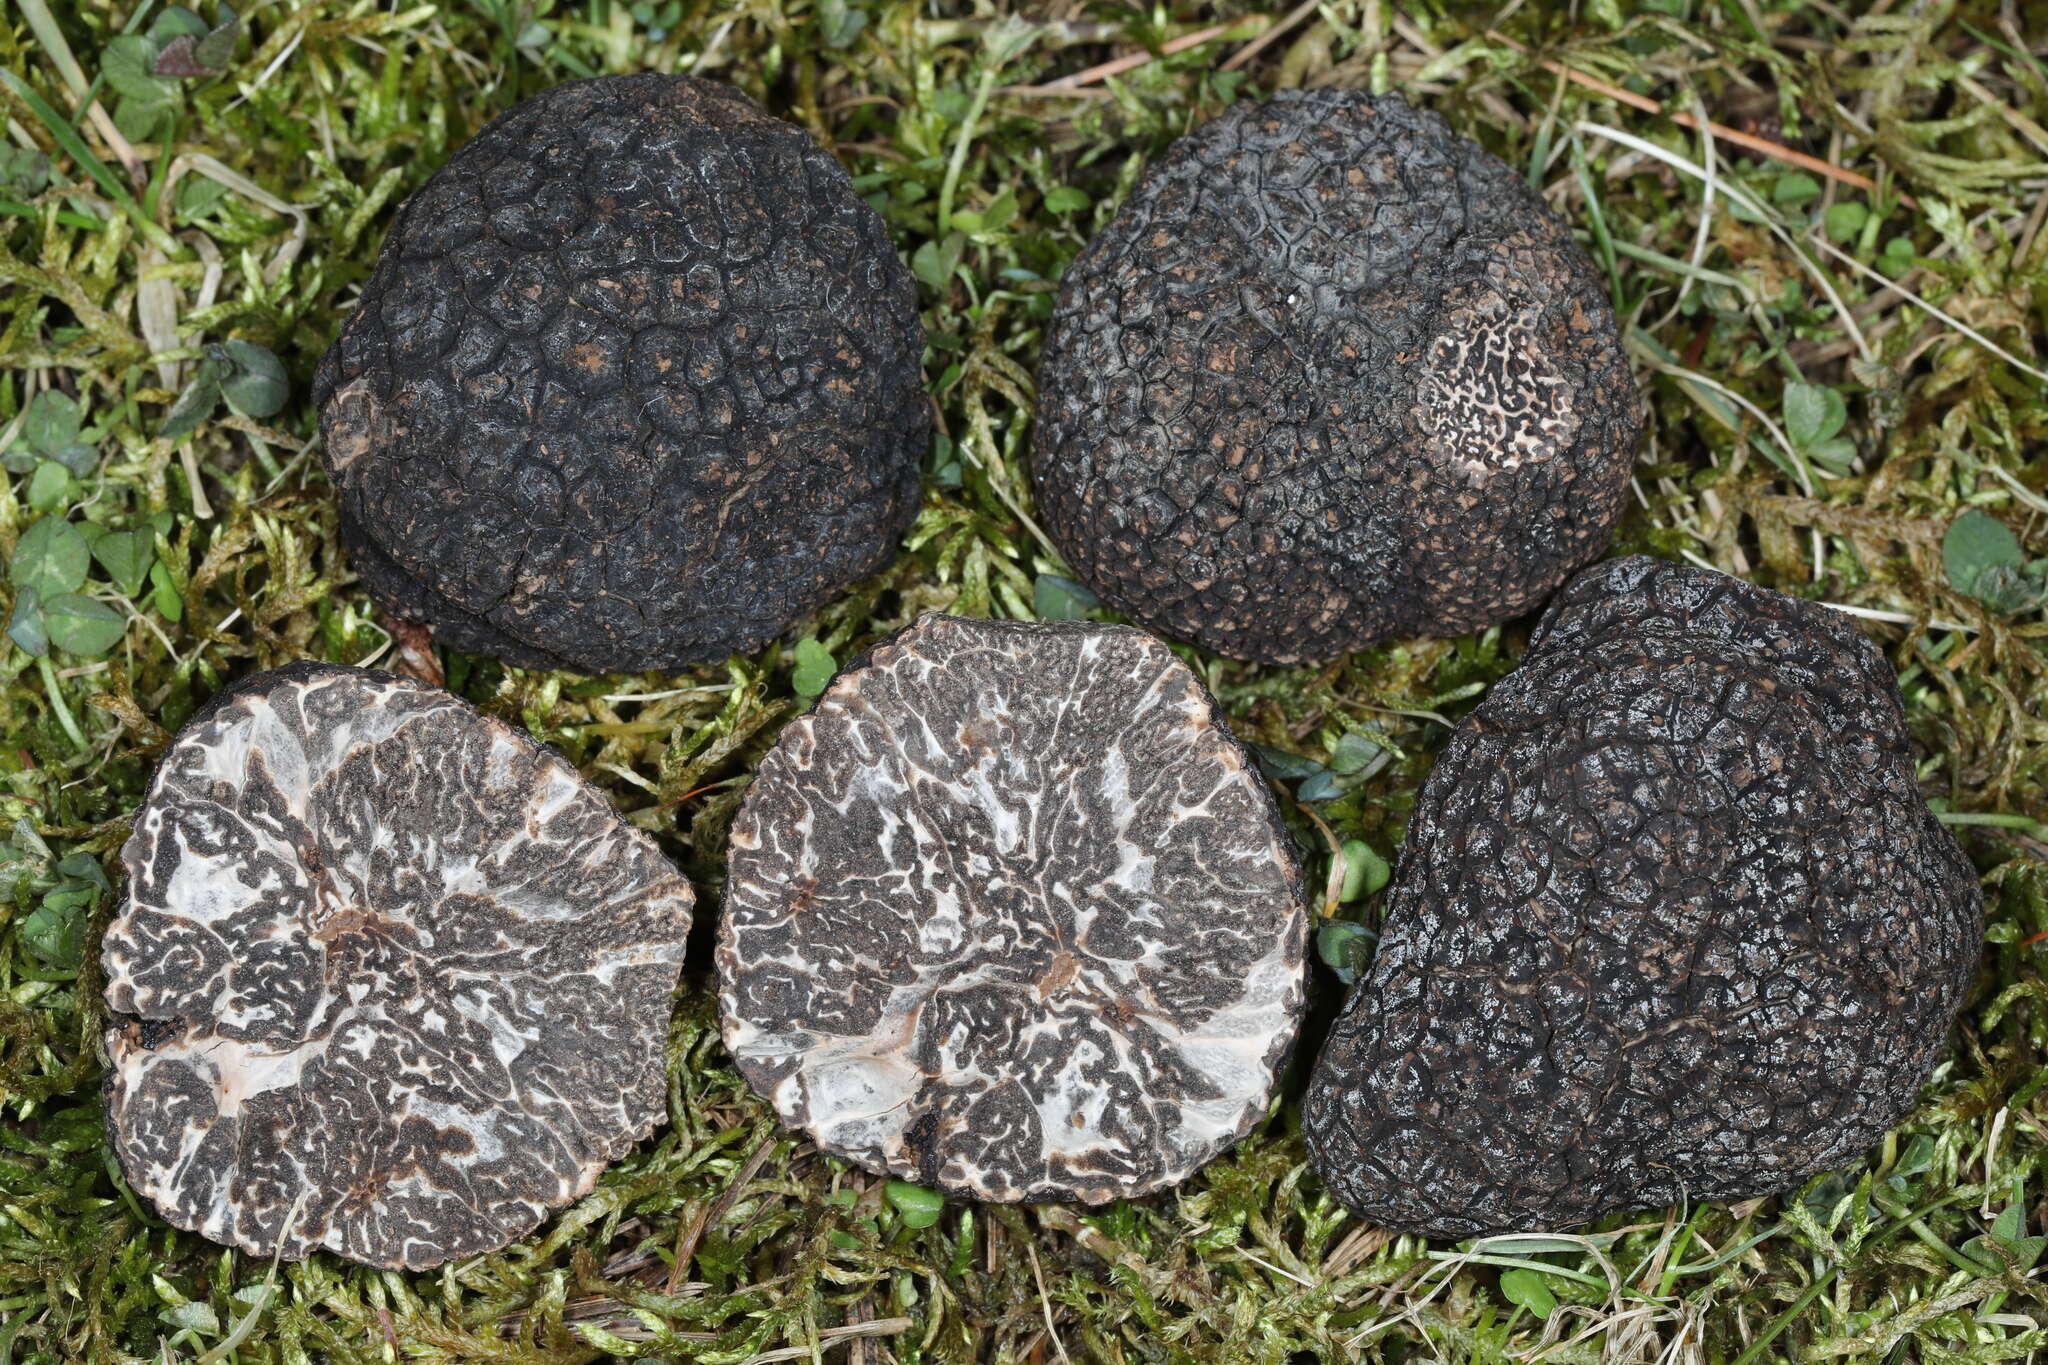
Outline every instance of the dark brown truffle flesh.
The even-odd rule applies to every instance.
[[[356,309],[316,375],[327,468],[337,486],[352,565],[376,597],[397,614],[433,625],[444,643],[525,664],[603,671],[672,667],[756,648],[888,561],[913,514],[930,419],[920,377],[922,334],[912,279],[842,168],[804,132],[723,85],[685,76],[639,75],[570,82],[515,106],[462,147],[403,207]]]
[[[376,1267],[419,1269],[505,1245],[590,1188],[601,1171],[664,1116],[664,1037],[693,907],[690,885],[561,758],[442,690],[378,672],[300,663],[258,676],[216,699],[168,748],[124,852],[130,890],[104,941],[111,1143],[130,1184],[171,1223],[247,1251],[299,1259],[319,1248]]]
[[[1568,1228],[1626,1208],[1770,1195],[1852,1161],[1908,1113],[1946,1043],[1973,974],[1982,935],[1982,899],[1973,866],[1921,798],[1894,673],[1884,657],[1837,612],[1708,571],[1632,556],[1577,575],[1546,613],[1523,662],[1460,724],[1418,795],[1375,958],[1319,1056],[1302,1116],[1314,1167],[1345,1204],[1386,1227],[1438,1237]]]
[[[726,1042],[742,1073],[790,1125],[868,1169],[981,1199],[1107,1201],[1173,1185],[1238,1139],[1266,1114],[1276,1074],[1300,1022],[1305,922],[1299,872],[1270,794],[1194,673],[1154,638],[1129,628],[1078,623],[1015,623],[926,616],[838,676],[811,713],[791,725],[765,759],[732,831],[727,898],[718,954]]]
[[[1641,415],[1602,281],[1567,229],[1511,167],[1400,99],[1342,91],[1293,91],[1233,108],[1168,149],[1067,273],[1041,366],[1034,484],[1045,525],[1078,576],[1106,601],[1142,624],[1231,657],[1275,663],[1322,660],[1396,634],[1457,635],[1525,613],[1603,549],[1624,501]]]

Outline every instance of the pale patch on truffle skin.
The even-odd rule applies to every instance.
[[[1138,623],[1232,657],[1276,664],[1327,659],[1394,635],[1459,635],[1526,613],[1605,547],[1624,502],[1643,415],[1600,275],[1565,226],[1513,168],[1398,97],[1315,89],[1236,106],[1168,148],[1065,274],[1042,360],[1032,479],[1043,524],[1082,582]]]
[[[811,713],[791,725],[764,761],[734,826],[718,958],[726,1043],[751,1085],[827,1150],[900,1178],[987,1200],[1109,1200],[1172,1185],[1226,1148],[1261,1118],[1300,1019],[1305,923],[1298,870],[1270,794],[1194,674],[1157,641],[1133,629],[1072,623],[1013,623],[926,616],[839,676]]]
[[[1376,956],[1319,1056],[1302,1111],[1311,1162],[1335,1195],[1376,1224],[1439,1238],[1566,1228],[1630,1208],[1774,1194],[1853,1161],[1907,1115],[1946,1046],[1982,947],[1982,897],[1972,864],[1921,798],[1894,671],[1840,613],[1705,570],[1633,556],[1585,569],[1556,597],[1518,667],[1458,726],[1417,797]]]
[[[664,1114],[664,1036],[692,912],[690,885],[561,758],[446,692],[386,673],[296,663],[220,693],[167,750],[124,852],[129,894],[104,939],[110,1139],[130,1184],[172,1223],[250,1252],[299,1259],[320,1248],[372,1266],[417,1270],[505,1245],[593,1185],[602,1168],[650,1132]]]

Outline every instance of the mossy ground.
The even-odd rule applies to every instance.
[[[0,645],[0,1106],[0,1361],[379,1361],[1296,1362],[1355,1359],[2013,1361],[2048,1352],[2048,1296],[2037,1278],[2048,1079],[2048,623],[2019,588],[1997,612],[1950,583],[1941,542],[1961,509],[1980,507],[2048,554],[2048,412],[2039,358],[2048,309],[2048,73],[2039,5],[1728,0],[1508,4],[1466,14],[1353,0],[1261,13],[1230,6],[1049,3],[1015,24],[984,8],[880,0],[253,1],[224,74],[152,84],[110,42],[154,25],[158,8],[95,0],[16,0],[0,22],[7,148],[49,152],[49,178],[16,149],[0,163],[0,441],[10,451],[0,550],[43,521],[146,532],[93,562],[54,654]],[[1927,786],[1985,872],[1990,922],[1980,983],[1920,1110],[1864,1163],[1785,1198],[1616,1219],[1585,1237],[1441,1248],[1356,1224],[1306,1176],[1291,1102],[1253,1139],[1173,1195],[1105,1210],[948,1206],[932,1227],[909,1228],[875,1183],[782,1133],[720,1055],[701,965],[691,971],[672,1037],[672,1124],[528,1242],[430,1275],[373,1274],[323,1257],[279,1271],[164,1227],[118,1181],[101,1138],[96,951],[125,824],[163,739],[222,679],[299,657],[390,662],[389,639],[340,554],[305,383],[365,275],[394,204],[493,113],[564,78],[635,69],[688,70],[736,83],[838,148],[920,275],[940,429],[923,516],[897,568],[796,633],[815,642],[681,675],[581,679],[449,658],[450,685],[562,750],[691,871],[712,918],[725,826],[752,764],[822,670],[925,608],[1015,616],[1078,608],[1027,515],[1032,368],[1057,279],[1151,154],[1229,100],[1298,83],[1401,88],[1531,174],[1605,267],[1653,415],[1621,547],[1692,558],[1861,613],[1900,669]],[[1410,796],[1451,718],[1515,660],[1527,623],[1470,639],[1393,644],[1320,669],[1268,670],[1195,659],[1249,739],[1337,767],[1297,821],[1319,886],[1334,838],[1394,853]],[[290,371],[290,402],[261,422],[220,408],[182,440],[158,432],[208,342],[268,347]],[[1871,189],[1758,155],[1560,75],[1558,65],[1868,176]],[[128,110],[80,114],[86,84],[119,68]],[[1175,53],[1066,89],[1060,78],[1188,38]],[[46,390],[76,397],[84,429],[52,428]],[[51,547],[31,541],[8,595],[36,579]],[[1373,899],[1336,905],[1370,926]]]

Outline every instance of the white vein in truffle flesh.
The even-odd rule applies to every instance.
[[[1126,627],[992,622],[927,616],[843,675],[770,752],[735,824],[719,960],[726,1041],[744,1074],[790,1124],[867,1168],[984,1199],[1107,1201],[1174,1184],[1236,1140],[1262,1117],[1300,1014],[1305,923],[1297,870],[1270,796],[1194,674],[1155,639]]]
[[[663,1037],[692,910],[689,884],[562,759],[443,691],[387,675],[321,665],[296,665],[250,680],[188,727],[167,753],[125,851],[130,896],[105,937],[112,1139],[131,1184],[175,1224],[249,1251],[299,1258],[320,1247],[371,1265],[416,1269],[504,1245],[592,1186],[601,1168],[650,1131],[663,1112]]]

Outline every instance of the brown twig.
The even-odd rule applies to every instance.
[[[1233,23],[1212,26],[1163,43],[1156,54],[1149,52],[1134,53],[1058,79],[1035,89],[1048,93],[1066,93],[1124,73],[1151,62],[1158,56],[1172,55],[1213,40],[1234,29]]]
[[[771,1135],[763,1138],[744,1166],[716,1201],[691,1223],[678,1243],[666,1290],[670,1297],[674,1296],[682,1282],[683,1275],[694,1256],[699,1241],[706,1230],[716,1226],[764,1164],[775,1143],[775,1138]]]
[[[1222,72],[1235,71],[1248,63],[1267,47],[1316,12],[1323,0],[1304,0],[1297,7],[1241,48],[1220,66]]]
[[[1669,111],[1660,101],[1620,88],[1549,58],[1537,58],[1539,66],[1609,98],[1695,130],[1703,129],[1716,138],[1874,194],[1879,188],[1873,179],[1825,160],[1717,122],[1705,121],[1690,113]],[[1496,30],[1488,30],[1487,37],[1527,56],[1529,48]],[[1918,208],[1917,200],[1902,191],[1897,200],[1907,208]]]

